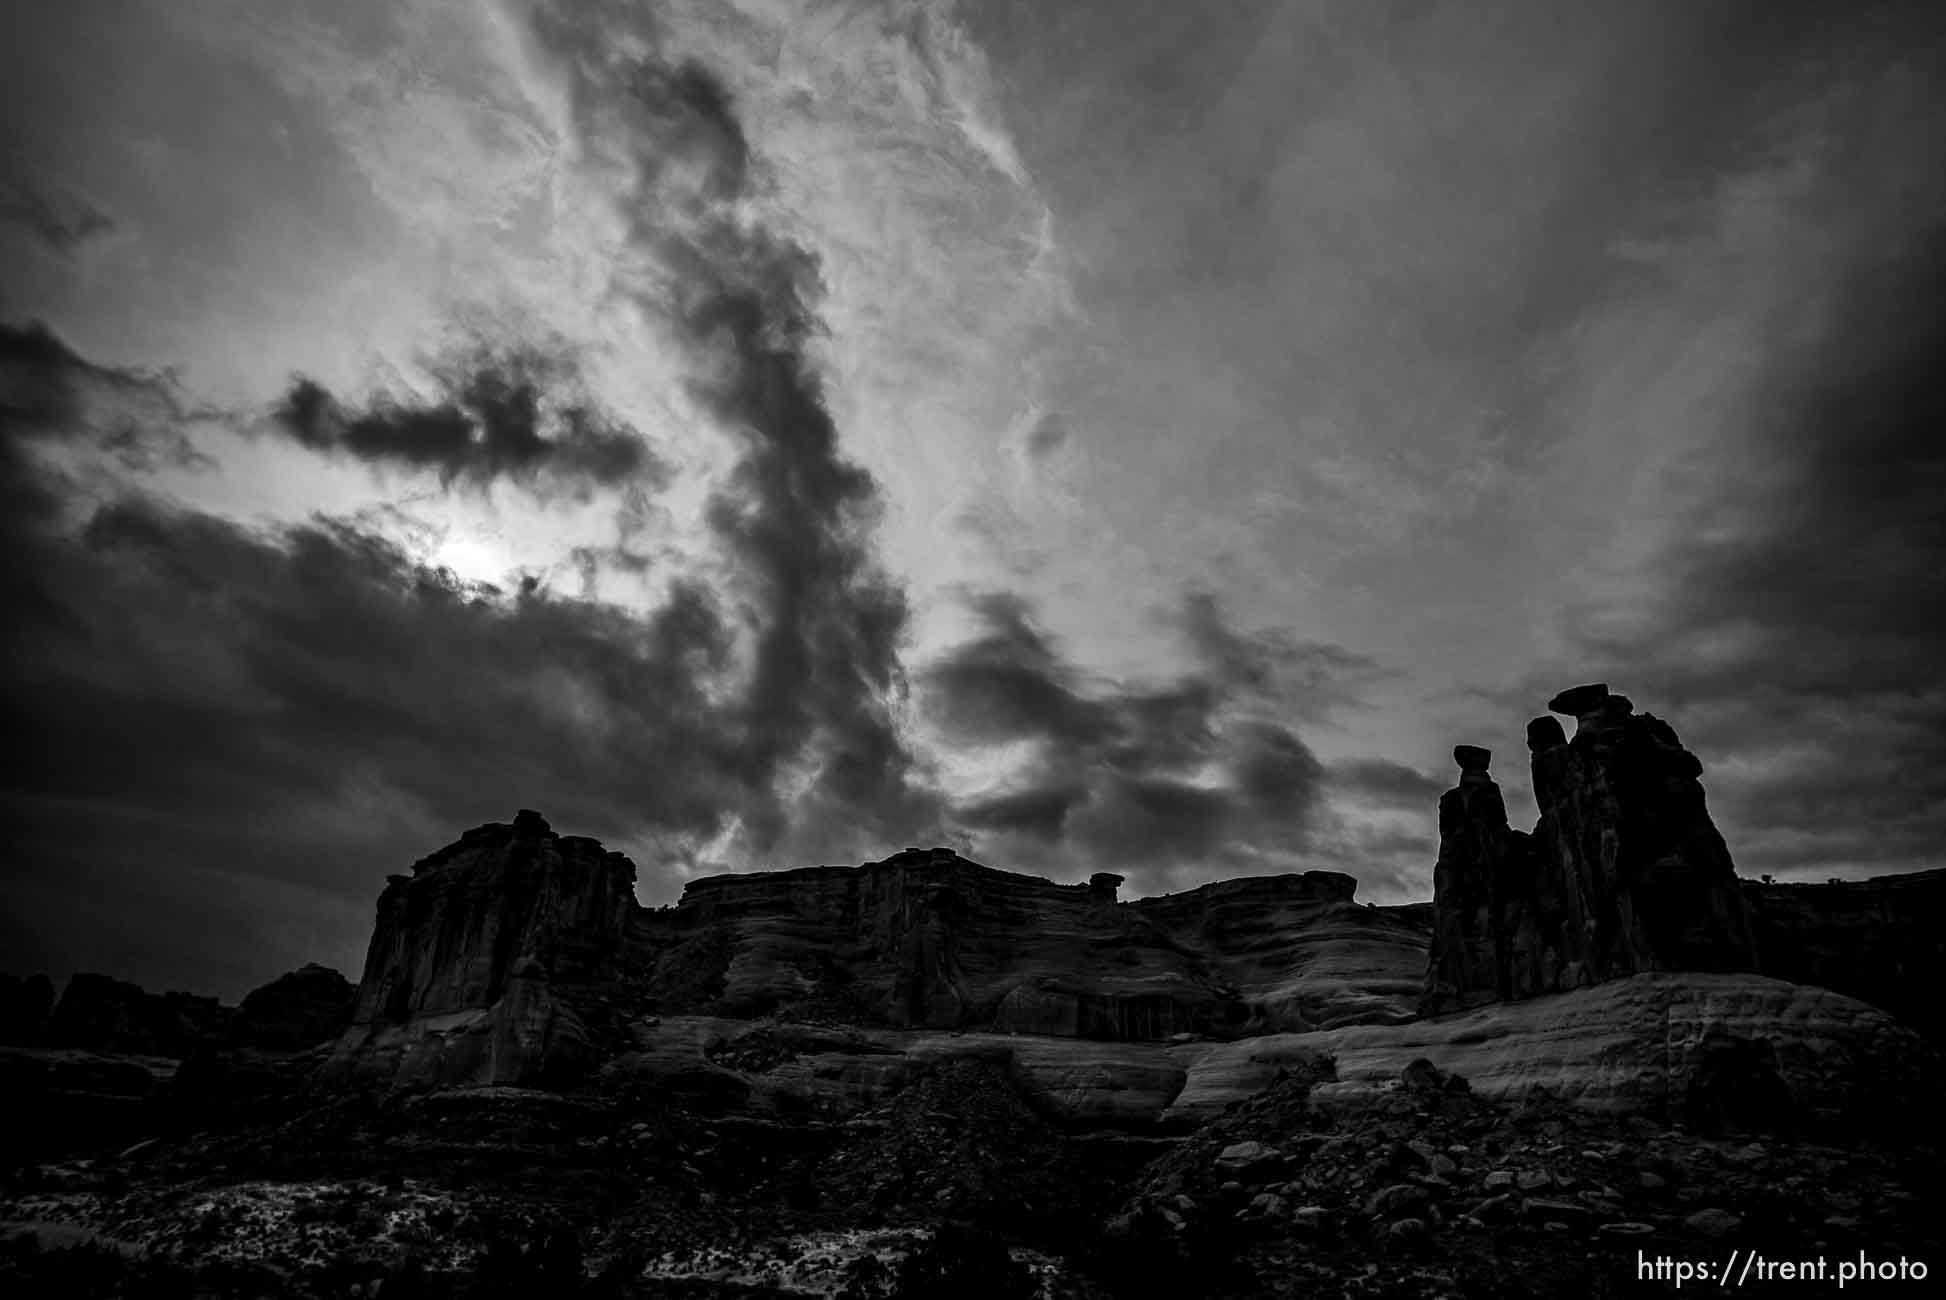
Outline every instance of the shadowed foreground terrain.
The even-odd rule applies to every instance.
[[[1700,765],[1666,724],[1597,685],[1564,692],[1528,735],[1541,818],[1531,833],[1510,828],[1485,749],[1458,747],[1459,784],[1442,799],[1434,902],[1392,909],[1360,904],[1351,877],[1325,872],[1223,882],[1175,895],[1121,902],[1115,875],[1066,886],[915,848],[876,863],[699,879],[673,908],[639,908],[631,862],[530,813],[476,829],[387,882],[360,980],[306,966],[236,1006],[79,975],[58,998],[44,978],[0,986],[0,1077],[9,1095],[0,1280],[12,1294],[258,1296],[1534,1296],[1673,1292],[1675,1261],[1824,1260],[1826,1282],[1772,1281],[1794,1295],[1835,1286],[1839,1263],[1938,1264],[1938,987],[1946,873],[1800,888],[1741,881],[1704,805]]]

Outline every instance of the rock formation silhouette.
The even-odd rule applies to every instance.
[[[1573,738],[1552,715],[1533,718],[1526,731],[1539,819],[1532,833],[1510,828],[1498,787],[1488,773],[1490,751],[1466,744],[1455,748],[1459,782],[1441,798],[1431,949],[1422,1012],[1434,1014],[1554,993],[1646,971],[1749,972],[1834,990],[1884,1008],[1938,1042],[1946,1025],[1930,992],[1946,975],[1946,869],[1823,885],[1782,885],[1738,879],[1727,846],[1707,812],[1699,759],[1683,747],[1672,726],[1597,683],[1558,693],[1548,708],[1577,719]]]
[[[1756,971],[1760,966],[1751,913],[1727,849],[1706,808],[1699,760],[1682,746],[1672,727],[1650,714],[1635,715],[1631,702],[1598,683],[1563,691],[1548,706],[1578,719],[1572,740],[1554,717],[1537,717],[1526,728],[1539,820],[1531,834],[1511,830],[1499,789],[1487,773],[1489,750],[1459,746],[1460,781],[1440,802],[1440,850],[1435,872],[1435,926],[1424,1011],[1432,1013],[1567,990],[1647,971]]]
[[[350,1024],[324,1070],[327,1081],[368,1083],[534,1083],[577,1076],[592,1064],[604,1008],[612,1002],[634,904],[634,864],[589,838],[556,835],[540,813],[523,809],[510,824],[485,824],[413,865],[411,876],[392,875],[383,893]]]
[[[1123,901],[1113,872],[1070,885],[987,867],[948,850],[911,848],[880,861],[695,879],[674,907],[639,907],[632,862],[589,838],[557,834],[537,811],[475,828],[385,885],[359,984],[311,966],[253,992],[239,1008],[81,975],[49,1015],[45,980],[8,983],[10,1035],[69,1048],[183,1060],[173,1091],[210,1109],[273,1110],[305,1091],[490,1085],[647,1087],[715,1109],[856,1114],[946,1059],[974,1058],[1000,1068],[1051,1114],[1096,1125],[1191,1127],[1288,1073],[1335,1063],[1317,1095],[1356,1107],[1418,1057],[1467,1076],[1484,1095],[1518,1094],[1540,1082],[1585,1105],[1720,1117],[1728,1095],[1762,1096],[1778,1116],[1902,1106],[1928,1088],[1916,1026],[1937,1033],[1926,991],[1938,983],[1946,873],[1818,887],[1741,883],[1705,805],[1698,762],[1668,726],[1597,684],[1561,693],[1550,706],[1577,719],[1574,737],[1547,715],[1526,728],[1541,817],[1531,833],[1511,828],[1486,747],[1457,745],[1458,783],[1441,798],[1434,902],[1400,907],[1361,905],[1352,876],[1323,871],[1221,881],[1182,893]],[[129,1098],[154,1094],[157,1075],[126,1069]],[[42,1088],[62,1092],[61,1073],[15,1063]]]

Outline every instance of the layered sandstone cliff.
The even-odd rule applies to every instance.
[[[630,922],[635,912],[633,863],[587,838],[556,835],[539,813],[523,810],[511,824],[487,824],[416,864],[411,876],[393,875],[383,893],[350,1024],[322,1072],[327,1081],[375,1083],[529,1083],[574,1079],[601,1055],[600,1038],[611,1026]]]
[[[1355,901],[1353,878],[1328,871],[1224,882],[1181,894],[1120,903],[1112,874],[1075,886],[988,868],[943,849],[907,851],[876,863],[715,877],[691,882],[677,906],[645,911],[633,903],[633,865],[590,840],[556,836],[538,814],[524,813],[511,825],[482,826],[387,885],[350,1023],[321,1074],[325,1081],[373,1084],[570,1082],[622,1048],[627,1022],[642,1015],[705,1015],[896,1029],[974,1030],[1068,1040],[1153,1043],[1410,1019],[1426,960],[1424,908],[1370,908]]]
[[[717,877],[691,882],[678,906],[647,916],[639,930],[658,953],[653,989],[661,1009],[745,1016],[780,1011],[896,1027],[969,1028],[1122,1041],[1160,1041],[1176,1035],[1223,1036],[1344,1023],[1397,1021],[1410,1015],[1425,960],[1424,922],[1416,913],[1357,905],[1352,877],[1322,871],[1224,882],[1175,895],[1118,903],[1113,876],[1074,886],[992,869],[939,849],[913,850],[855,868],[821,868]]]

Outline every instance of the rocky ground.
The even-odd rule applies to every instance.
[[[1724,1262],[1734,1250],[1776,1257],[1946,1262],[1935,1214],[1938,1148],[1922,1135],[1890,1147],[1798,1136],[1700,1133],[1570,1109],[1539,1095],[1518,1105],[1486,1101],[1427,1065],[1356,1109],[1317,1105],[1311,1087],[1329,1068],[1287,1078],[1185,1139],[1063,1132],[994,1065],[960,1061],[936,1068],[874,1110],[841,1122],[765,1120],[703,1113],[642,1089],[573,1096],[497,1087],[315,1102],[268,1126],[160,1138],[133,1148],[15,1167],[0,1185],[0,1292],[11,1295],[388,1297],[544,1296],[1107,1297],[1134,1296],[1600,1296],[1677,1291],[1675,1277],[1642,1279],[1642,1261]],[[1794,1296],[1831,1293],[1830,1280],[1774,1284]]]

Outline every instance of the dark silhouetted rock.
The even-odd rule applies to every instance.
[[[1609,696],[1609,691],[1605,682],[1568,688],[1562,691],[1548,701],[1547,707],[1550,712],[1581,718],[1595,713]]]
[[[339,972],[313,962],[280,977],[246,995],[231,1019],[224,1040],[225,1046],[276,1052],[297,1052],[337,1038],[350,1023],[358,989]]]
[[[1427,977],[1426,1004],[1433,1009],[1448,1010],[1521,995],[1516,990],[1533,972],[1515,969],[1532,954],[1517,954],[1519,920],[1528,914],[1535,877],[1535,862],[1526,836],[1510,828],[1502,793],[1484,769],[1463,770],[1460,784],[1440,797],[1439,810],[1440,849],[1435,868],[1434,928]]]
[[[1567,744],[1567,738],[1560,721],[1548,714],[1531,719],[1526,728],[1526,739],[1530,754]]]
[[[1856,881],[1810,884],[1742,883],[1743,894],[1753,909],[1762,971],[1777,978],[1828,988],[1883,1008],[1938,1043],[1946,1043],[1946,1009],[1935,991],[1946,986],[1946,868]]]
[[[635,868],[627,858],[583,837],[557,836],[538,813],[522,809],[512,825],[488,823],[414,865],[411,877],[393,876],[379,899],[377,920],[350,1025],[331,1055],[324,1077],[370,1083],[531,1083],[575,1078],[601,1055],[593,1039],[617,1013],[610,1011],[628,928],[637,908],[633,895]]]
[[[45,973],[24,977],[0,974],[0,1042],[28,1045],[45,1042],[55,1001],[54,985]]]
[[[1562,886],[1561,898],[1547,900],[1560,917],[1558,987],[1566,987],[1651,970],[1746,971],[1759,968],[1751,923],[1727,846],[1708,815],[1698,759],[1679,744],[1672,728],[1650,715],[1635,716],[1618,696],[1598,710],[1603,727],[1533,757],[1534,791],[1542,814],[1533,838],[1548,884]]]
[[[1473,745],[1457,745],[1453,751],[1454,759],[1462,771],[1488,771],[1491,759],[1491,750]]]
[[[181,992],[149,993],[136,984],[93,973],[78,973],[72,977],[50,1017],[48,1038],[52,1044],[95,1052],[185,1058],[203,1046],[219,1041],[234,1010],[212,998]]]
[[[652,989],[660,1010],[736,1016],[833,1014],[863,1024],[909,1028],[995,1028],[1004,1032],[1116,1040],[1165,1041],[1177,1033],[1221,1036],[1408,1017],[1423,970],[1424,933],[1418,914],[1360,906],[1352,876],[1319,872],[1223,881],[1191,891],[1107,906],[1101,884],[1071,885],[995,870],[939,848],[862,865],[721,876],[689,882],[679,906],[649,915],[644,928],[658,952]]]
[[[1635,716],[1630,702],[1594,684],[1565,691],[1549,702],[1553,711],[1574,713],[1582,722],[1573,740],[1555,744],[1558,725],[1539,718],[1528,726],[1534,789],[1541,816],[1531,837],[1509,830],[1499,791],[1480,772],[1467,772],[1441,802],[1441,849],[1435,872],[1435,927],[1424,1008],[1433,1014],[1501,999],[1530,997],[1651,970],[1748,971],[1760,968],[1751,917],[1725,844],[1707,813],[1697,758],[1681,747],[1669,725],[1650,715]]]
[[[300,1097],[351,1020],[357,989],[338,972],[314,963],[283,975],[245,996],[219,1043],[208,1044],[188,1057],[177,1071],[168,1089],[176,1116],[192,1124],[232,1124],[274,1115]]]

